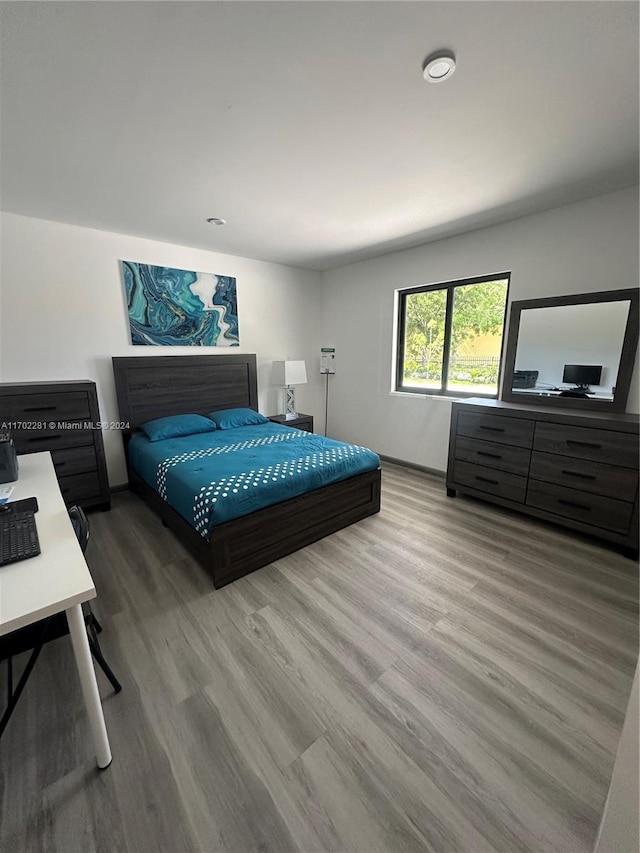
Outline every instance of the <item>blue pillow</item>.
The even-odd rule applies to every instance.
[[[208,418],[198,414],[179,414],[155,419],[142,424],[140,428],[152,442],[172,438],[209,432],[216,430],[216,424]]]
[[[217,425],[217,428],[221,430],[244,426],[264,424],[269,422],[268,418],[258,412],[248,408],[235,408],[233,409],[220,410],[208,413],[207,417]]]

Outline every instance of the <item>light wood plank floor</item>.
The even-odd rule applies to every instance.
[[[117,495],[112,513],[91,515],[92,537],[87,557],[100,593],[95,609],[104,626],[102,649],[125,686],[118,696],[98,673],[114,756],[113,765],[102,774],[95,769],[91,741],[68,637],[52,643],[43,654],[0,746],[1,844],[6,851],[222,851],[229,853],[304,851],[461,851],[592,851],[602,812],[636,662],[638,643],[638,576],[634,562],[575,535],[469,499],[447,499],[442,479],[385,463],[382,512],[219,591],[136,497]]]

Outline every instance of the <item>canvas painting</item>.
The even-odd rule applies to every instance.
[[[128,308],[132,345],[239,346],[237,307],[236,281],[234,277],[155,266],[129,261],[121,261]]]

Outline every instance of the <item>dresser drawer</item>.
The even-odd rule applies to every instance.
[[[634,504],[535,480],[530,480],[527,493],[526,504],[561,516],[579,520],[590,526],[626,534],[629,530]]]
[[[455,445],[455,458],[460,460],[519,475],[526,476],[528,472],[531,453],[529,449],[458,436]]]
[[[56,450],[52,452],[52,458],[58,478],[62,477],[94,470],[97,468],[97,461],[95,451],[93,445],[84,446],[61,450]]]
[[[503,498],[522,503],[524,502],[526,489],[526,478],[513,474],[462,461],[456,460],[454,464],[454,479],[457,484],[495,495]]]
[[[626,433],[549,423],[538,423],[535,430],[534,449],[536,450],[637,469],[638,465],[638,436]]]
[[[66,429],[40,430],[12,430],[11,434],[17,449],[17,453],[29,453],[43,451],[51,451],[94,444],[94,431],[70,427]]]
[[[88,395],[83,392],[70,392],[66,393],[38,394],[19,394],[3,396],[0,402],[0,420],[23,421],[28,422],[77,420],[84,419],[89,420],[91,416]]]
[[[602,463],[534,451],[531,460],[530,476],[535,479],[613,498],[623,501],[633,502],[638,488],[638,473],[632,469],[615,466]]]
[[[457,426],[457,434],[468,437],[521,447],[528,448],[532,446],[534,427],[533,421],[523,419],[468,412],[459,412]]]
[[[66,476],[58,476],[58,480],[61,492],[65,501],[68,505],[98,497],[101,493],[100,481],[97,470],[85,473]]]

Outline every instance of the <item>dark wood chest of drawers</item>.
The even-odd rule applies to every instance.
[[[638,417],[634,415],[581,414],[519,406],[501,401],[475,401],[453,403],[446,490],[451,497],[459,491],[602,538],[638,552]]]
[[[100,418],[95,382],[87,381],[62,381],[58,382],[0,383],[0,425],[4,431],[8,431],[13,439],[19,455],[50,450],[62,493],[67,505],[79,504],[85,508],[99,507],[107,510],[110,505],[110,496]]]

